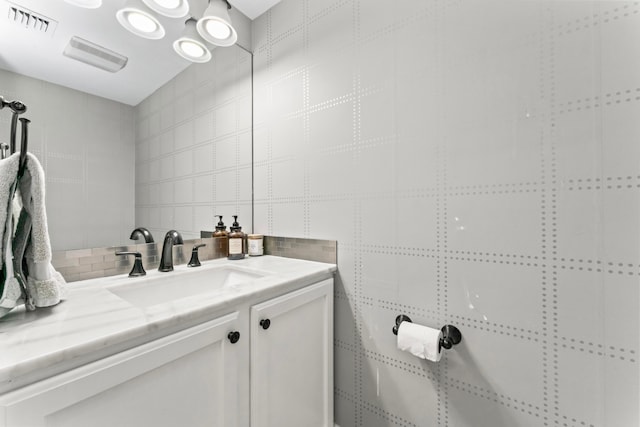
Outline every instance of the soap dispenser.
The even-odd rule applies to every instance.
[[[231,232],[228,236],[229,243],[228,250],[228,260],[235,260],[242,259],[245,257],[244,248],[244,243],[246,235],[242,232],[242,228],[237,221],[237,215],[234,215],[234,223],[230,228]]]
[[[215,231],[212,236],[212,237],[216,238],[220,238],[220,244],[222,252],[225,256],[229,256],[229,244],[228,237],[229,235],[226,229],[225,225],[222,221],[223,216],[219,215],[214,215],[219,218],[218,224],[215,227]]]

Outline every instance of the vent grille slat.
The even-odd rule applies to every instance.
[[[57,22],[52,19],[17,5],[9,3],[8,15],[7,16],[9,21],[16,25],[35,32],[51,35],[53,35]]]

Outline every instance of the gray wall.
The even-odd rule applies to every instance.
[[[0,94],[8,100],[18,99],[26,104],[29,110],[22,116],[31,119],[29,130],[29,151],[37,156],[44,169],[46,178],[46,198],[48,221],[51,243],[54,250],[61,250],[109,246],[127,241],[134,224],[134,141],[135,125],[133,117],[133,107],[99,97],[0,69]],[[11,114],[8,108],[0,111],[0,142],[9,143]],[[18,148],[20,144],[20,132],[18,131]]]
[[[253,23],[255,62],[255,195],[256,233],[339,240],[339,278],[336,292],[335,373],[336,420],[342,427],[363,426],[567,426],[626,427],[639,425],[639,312],[640,108],[640,7],[637,2],[436,1],[339,0],[335,1],[285,0]],[[450,322],[461,328],[464,341],[438,364],[425,363],[397,350],[391,327],[400,312],[434,328]]]

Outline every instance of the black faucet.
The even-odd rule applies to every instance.
[[[173,245],[183,244],[183,239],[179,232],[175,230],[170,230],[165,235],[161,258],[160,263],[158,270],[162,272],[166,272],[173,271],[173,253],[172,251]]]
[[[139,227],[135,229],[131,232],[130,239],[132,240],[136,240],[141,237],[143,237],[145,241],[145,243],[153,243],[154,241],[153,237],[149,230],[143,227]]]

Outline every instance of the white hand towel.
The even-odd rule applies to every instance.
[[[6,278],[3,284],[0,281],[0,318],[21,303],[23,295],[22,290],[18,282],[13,275],[13,253],[12,249],[13,219],[12,212],[13,204],[12,202],[19,164],[19,155],[15,154],[5,159],[0,160],[0,253],[1,257],[0,268],[4,267],[4,273]]]
[[[27,153],[27,160],[25,173],[18,183],[24,212],[21,213],[21,220],[16,231],[16,245],[24,239],[29,239],[25,255],[28,267],[27,290],[36,307],[48,307],[59,303],[63,296],[64,278],[51,266],[51,248],[48,230],[45,202],[45,181],[44,172],[37,158],[32,153]],[[27,229],[21,230],[22,217],[26,212],[31,220],[30,234]]]

